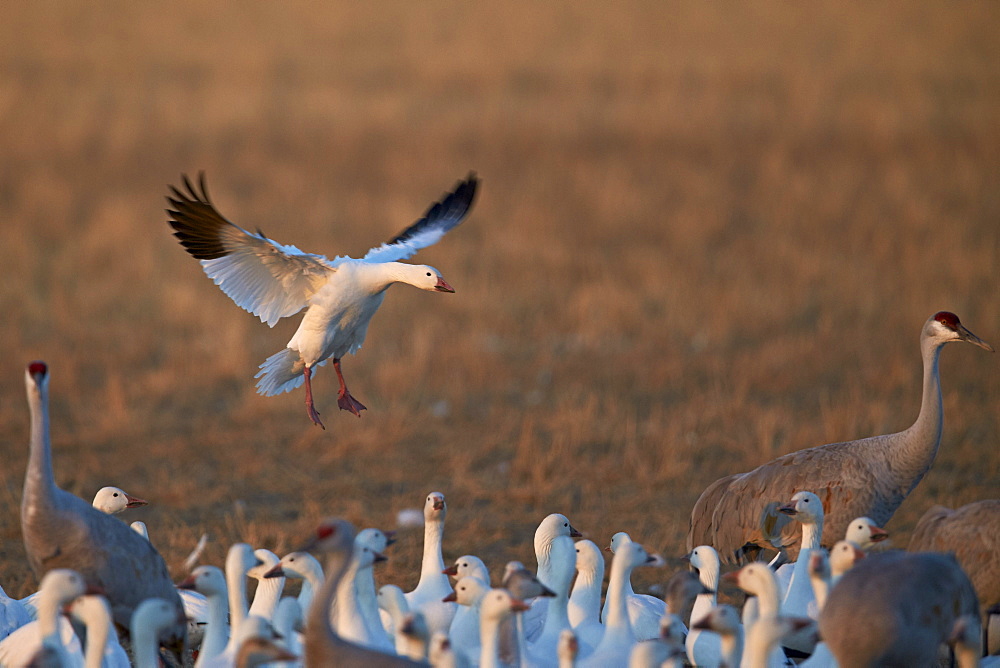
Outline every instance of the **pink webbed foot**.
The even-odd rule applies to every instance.
[[[319,417],[319,413],[311,402],[308,402],[306,406],[307,410],[307,414],[312,423],[319,426],[325,430],[325,426]]]
[[[361,417],[360,410],[367,410],[366,406],[358,401],[346,389],[338,394],[338,405],[340,409],[348,411],[360,418]]]

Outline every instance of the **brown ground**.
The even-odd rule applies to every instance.
[[[449,497],[446,559],[474,552],[496,567],[513,557],[532,564],[531,533],[544,514],[559,510],[601,544],[619,529],[669,556],[681,555],[691,506],[709,481],[794,449],[905,428],[919,406],[919,328],[930,313],[949,308],[982,338],[1000,344],[1000,5],[993,3],[701,3],[511,2],[489,7],[467,2],[243,3],[181,2],[13,2],[0,23],[0,330],[0,433],[6,434],[0,482],[0,571],[6,591],[21,596],[37,584],[24,563],[17,513],[28,442],[22,366],[36,357],[51,363],[55,462],[59,484],[85,497],[113,483],[153,502],[129,517],[143,520],[174,570],[203,531],[213,536],[205,560],[218,564],[234,539],[286,552],[325,514],[343,515],[361,526],[392,527],[396,512],[438,489]],[[360,421],[336,410],[335,378],[328,368],[317,375],[318,406],[330,429],[324,433],[306,420],[301,391],[272,399],[254,395],[255,367],[291,337],[297,317],[270,330],[222,295],[169,235],[163,210],[166,185],[203,168],[219,208],[238,223],[315,253],[357,255],[398,232],[471,168],[484,180],[470,221],[417,258],[438,267],[458,293],[444,296],[395,287],[372,325],[365,350],[343,364],[353,390],[370,409]],[[998,496],[1000,360],[970,346],[953,346],[941,358],[946,421],[938,463],[888,526],[900,546],[925,508]],[[404,533],[378,578],[410,587],[416,582],[421,540]],[[642,587],[669,573],[637,572]]]

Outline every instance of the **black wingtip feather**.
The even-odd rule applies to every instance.
[[[195,258],[201,260],[217,259],[230,253],[223,245],[219,232],[222,228],[230,223],[217,212],[209,199],[204,172],[199,172],[200,194],[194,187],[186,174],[180,175],[187,193],[182,192],[172,185],[168,186],[173,196],[166,196],[167,200],[173,208],[167,210],[169,217],[168,224],[175,230],[174,235],[185,249]]]
[[[429,208],[422,218],[407,228],[386,243],[390,245],[407,240],[429,226],[441,225],[445,232],[461,223],[471,209],[474,202],[479,182],[479,178],[474,171],[470,171],[466,179],[458,182],[451,192],[447,194]]]

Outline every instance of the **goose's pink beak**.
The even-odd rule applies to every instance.
[[[888,532],[881,528],[876,526],[871,526],[870,530],[871,542],[879,542],[888,538],[889,534]]]
[[[447,283],[443,278],[439,276],[436,284],[434,287],[435,290],[443,292],[453,293],[455,292],[454,288]]]
[[[144,500],[137,497],[134,497],[126,493],[125,496],[127,501],[126,508],[131,508],[140,507],[148,504],[148,502]]]

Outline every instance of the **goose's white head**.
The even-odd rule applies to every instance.
[[[381,553],[385,551],[388,546],[396,542],[394,531],[384,532],[376,528],[366,528],[358,533],[354,541],[370,548],[374,551]]]
[[[474,576],[485,582],[489,582],[489,576],[488,571],[484,563],[481,559],[473,555],[465,555],[458,558],[453,565],[443,570],[443,573],[459,579],[468,576]]]
[[[845,536],[845,540],[850,541],[858,545],[861,549],[867,551],[876,543],[888,539],[889,533],[880,527],[876,525],[874,521],[867,517],[861,517],[852,521],[849,525]]]
[[[455,602],[464,606],[472,606],[479,602],[482,598],[489,590],[489,586],[479,578],[474,576],[466,576],[459,579],[454,586],[454,590],[443,599],[444,602]]]
[[[365,545],[360,544],[356,541],[354,547],[354,558],[357,563],[358,570],[362,570],[366,568],[370,568],[376,563],[387,561],[387,557]]]
[[[922,338],[931,340],[938,345],[955,341],[964,341],[982,348],[990,352],[994,351],[993,347],[968,330],[960,321],[956,314],[946,311],[941,311],[930,317],[926,322],[922,332]]]
[[[134,508],[143,506],[149,503],[141,498],[131,496],[121,489],[113,486],[107,486],[98,491],[93,501],[93,507],[107,514],[117,514],[129,508]]]
[[[582,573],[594,573],[599,569],[603,568],[604,560],[601,550],[594,542],[586,539],[575,542],[576,558],[576,569]]]
[[[244,576],[253,568],[263,563],[256,557],[252,548],[247,543],[237,543],[231,546],[227,554],[226,563],[226,570],[239,573]]]
[[[808,491],[799,491],[793,495],[791,501],[786,505],[779,508],[780,512],[793,517],[803,523],[813,523],[818,519],[823,518],[824,514],[822,503],[817,495]]]
[[[486,620],[498,621],[504,619],[514,612],[522,612],[528,610],[530,606],[519,599],[514,598],[509,592],[503,589],[490,589],[482,599],[481,608],[481,619]]]
[[[224,574],[218,567],[207,565],[203,565],[194,569],[186,579],[177,585],[178,588],[194,590],[206,596],[224,596],[228,593]]]
[[[322,576],[322,565],[308,552],[296,551],[284,555],[278,564],[262,576],[266,578],[285,577],[296,579],[304,579],[311,573]]]
[[[54,569],[45,574],[40,583],[40,591],[44,596],[49,597],[56,601],[59,606],[63,606],[76,598],[85,594],[97,594],[102,593],[95,588],[91,588],[87,586],[84,579],[78,572],[68,569]]]
[[[399,611],[408,611],[408,606],[402,589],[396,585],[388,584],[383,586],[378,590],[377,597],[377,602],[380,609],[388,612]]]
[[[843,540],[838,542],[831,548],[829,560],[832,577],[838,577],[854,566],[859,560],[864,558],[865,554],[854,542]]]
[[[777,593],[777,584],[774,573],[764,562],[753,562],[736,571],[727,573],[721,577],[723,581],[735,584],[749,594],[759,596],[762,592],[772,589]]]
[[[448,284],[438,270],[428,265],[405,265],[409,267],[406,271],[407,282],[417,288],[430,291],[453,293],[455,292],[454,288]]]
[[[736,609],[732,606],[727,604],[721,604],[714,607],[702,618],[692,622],[692,629],[708,630],[723,635],[735,635],[741,627],[741,621],[740,616]]]
[[[252,553],[259,563],[248,570],[247,576],[259,580],[265,578],[269,572],[279,565],[280,559],[272,551],[262,548],[258,548]]]
[[[178,623],[186,624],[187,621],[181,608],[170,603],[163,599],[154,597],[145,600],[138,606],[133,614],[131,625],[133,632],[133,637],[139,636],[138,629],[147,629],[151,631],[153,637],[158,637],[167,632]]]
[[[630,541],[620,545],[615,555],[613,562],[623,561],[629,567],[636,567],[644,565],[655,566],[662,566],[664,562],[662,558],[657,555],[648,553],[647,551],[641,544]]]
[[[582,537],[582,534],[573,527],[564,515],[557,513],[553,513],[544,518],[536,530],[535,537],[536,548],[540,541],[545,542],[550,542],[560,536],[564,536],[572,538]]]
[[[706,545],[702,545],[693,549],[686,557],[691,566],[700,572],[706,569],[717,573],[720,569],[720,560],[717,552],[713,547]]]
[[[446,516],[447,508],[444,495],[439,492],[432,492],[425,498],[424,513],[425,523],[444,521]]]
[[[613,554],[617,552],[622,544],[633,542],[630,536],[627,532],[622,531],[614,534],[608,547],[604,550]]]

